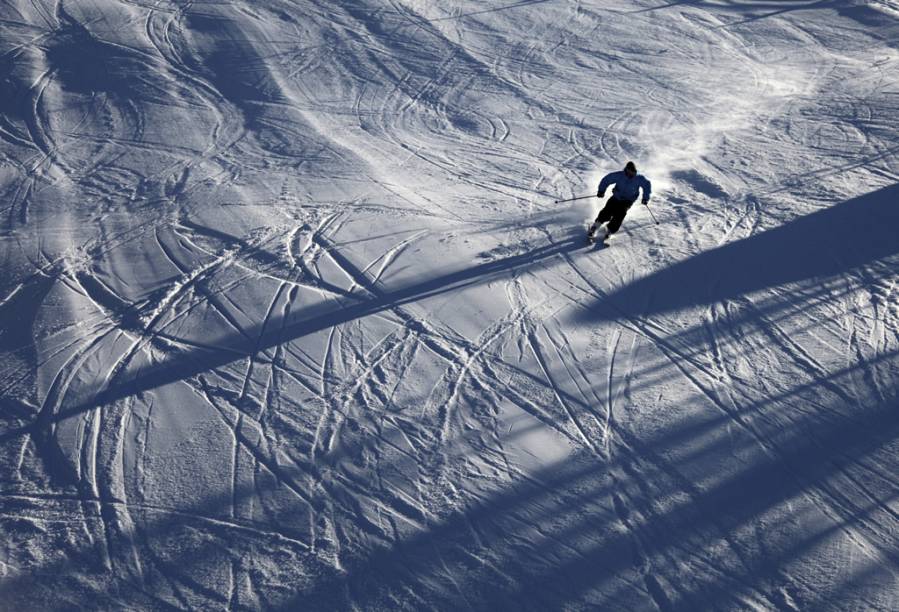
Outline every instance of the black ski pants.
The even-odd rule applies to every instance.
[[[594,225],[598,227],[602,224],[608,222],[607,229],[610,235],[617,232],[634,201],[620,200],[613,196],[607,202],[594,221]]]

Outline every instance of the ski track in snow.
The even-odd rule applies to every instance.
[[[899,605],[899,448],[899,310],[897,306],[899,139],[899,5],[890,0],[756,2],[554,1],[173,2],[166,0],[11,0],[0,11],[0,191],[0,352],[0,600],[19,607],[294,609],[896,609]],[[552,203],[592,192],[600,176],[634,159],[654,184],[653,218],[637,204],[608,248],[585,248],[582,233],[600,203]]]

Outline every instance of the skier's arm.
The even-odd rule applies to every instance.
[[[616,178],[617,172],[612,172],[614,173],[607,174],[601,181],[598,187],[597,193],[597,197],[604,198],[605,191],[610,185],[614,183]]]
[[[644,177],[641,184],[642,192],[642,203],[648,205],[651,194],[651,182]]]

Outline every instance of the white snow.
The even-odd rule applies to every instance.
[[[325,1],[7,0],[0,9],[0,609],[324,609],[899,610],[899,5],[891,0],[812,1],[660,0]],[[654,184],[653,214],[637,203],[608,248],[585,247],[584,231],[601,204],[596,198],[559,204],[555,201],[594,193],[599,179],[631,159]]]

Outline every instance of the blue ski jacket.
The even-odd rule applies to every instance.
[[[632,202],[636,201],[639,194],[639,190],[642,189],[642,201],[644,204],[648,202],[651,194],[651,182],[642,175],[638,174],[630,179],[623,170],[610,173],[603,178],[600,183],[598,189],[598,196],[603,198],[605,190],[614,183],[613,196],[617,199]]]

